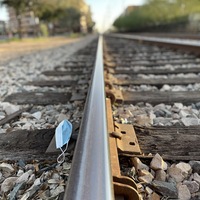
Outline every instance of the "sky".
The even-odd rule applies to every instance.
[[[92,15],[94,22],[95,20],[95,27],[98,31],[103,32],[107,30],[112,24],[117,17],[124,11],[127,6],[132,5],[140,5],[144,3],[146,1],[144,0],[85,0],[85,1],[91,8],[93,16]],[[8,16],[6,11],[5,8],[0,8],[0,20],[8,20]]]
[[[95,26],[98,31],[103,32],[107,30],[113,23],[116,18],[121,14],[122,14],[126,7],[130,5],[140,5],[145,3],[145,0],[85,0],[86,3],[91,6],[91,8],[93,15],[93,20],[95,21],[96,25],[97,26]]]
[[[3,21],[8,20],[8,16],[5,8],[0,8],[0,20],[5,20]]]

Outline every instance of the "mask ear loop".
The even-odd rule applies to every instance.
[[[64,162],[65,160],[65,153],[68,147],[68,142],[66,145],[66,149],[65,147],[64,152],[62,148],[60,148],[61,152],[62,152],[57,158],[57,162],[60,164]]]

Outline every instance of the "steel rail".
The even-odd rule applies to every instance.
[[[86,102],[84,113],[74,155],[71,169],[69,178],[64,196],[64,200],[107,200],[114,199],[110,160],[109,143],[107,131],[106,114],[105,91],[104,82],[103,59],[103,51],[102,36],[100,36],[98,42],[98,47],[96,57],[96,61],[92,79],[92,81]]]
[[[141,36],[155,37],[168,38],[181,39],[198,40],[200,39],[200,35],[196,34],[182,33],[157,33],[146,32],[142,33],[142,32],[136,35]]]
[[[140,41],[141,43],[141,41],[146,43],[160,45],[165,46],[170,48],[172,47],[176,49],[180,49],[180,50],[194,53],[198,55],[200,55],[200,41],[198,40],[179,39],[178,39],[153,37],[142,36],[136,35],[118,34],[114,33],[116,34],[107,34],[107,36],[112,37],[124,39],[128,39]]]
[[[143,41],[152,42],[164,43],[168,44],[181,45],[187,46],[200,47],[200,41],[198,40],[184,39],[172,38],[168,38],[148,36],[133,35],[127,34],[108,34],[108,36],[114,37],[127,39],[131,39]]]

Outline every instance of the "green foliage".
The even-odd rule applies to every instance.
[[[35,11],[36,14],[41,20],[46,21],[50,21],[52,22],[57,20],[63,17],[64,14],[65,16],[66,10],[66,9],[73,8],[79,11],[80,12],[81,7],[84,2],[83,0],[40,0],[37,7],[38,7]]]
[[[120,16],[115,20],[113,25],[117,28],[122,31],[132,31],[139,30],[145,27],[151,27],[159,25],[163,25],[168,24],[180,22],[185,22],[187,21],[190,14],[200,12],[200,1],[198,0],[148,0],[146,4],[126,14],[124,14]]]
[[[70,30],[74,32],[79,32],[80,30],[80,19],[81,15],[79,11],[76,9],[72,7],[71,8],[67,8],[60,18],[59,21],[59,25],[68,29],[69,30]]]
[[[20,13],[25,11],[27,6],[28,6],[29,2],[30,1],[20,0],[1,0],[0,3],[2,5],[4,5],[12,7],[16,10],[17,15],[20,14]]]
[[[85,4],[84,0],[0,0],[0,6],[3,5],[9,6],[14,8],[16,12],[17,17],[19,26],[18,27],[18,33],[20,38],[22,37],[21,28],[21,20],[20,15],[21,15],[27,11],[33,11],[35,15],[35,16],[39,17],[40,21],[40,22],[45,23],[49,23],[62,26],[62,27],[70,30],[76,32],[80,30],[80,19],[81,15],[85,15],[87,20],[88,28],[89,29],[91,30],[94,25],[94,22],[92,21],[90,9],[86,14],[84,8],[86,4]],[[46,31],[44,26],[43,23],[41,27],[42,33],[46,34],[45,33]]]
[[[28,8],[29,6],[30,1],[22,0],[1,0],[0,3],[0,5],[4,5],[14,8],[15,10],[19,26],[18,24],[18,34],[20,39],[22,38],[21,23],[21,19],[20,14],[21,14],[27,10],[27,6]]]
[[[86,15],[86,19],[88,27],[88,32],[92,32],[93,28],[95,24],[93,20],[92,19],[92,14],[90,8],[88,12]]]
[[[47,25],[43,23],[41,23],[40,26],[40,30],[41,34],[43,37],[47,37],[49,34]]]

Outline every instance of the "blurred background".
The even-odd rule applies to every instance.
[[[113,1],[109,0],[103,0],[99,1],[95,0],[0,0],[0,39],[33,37],[65,35],[74,34],[85,34],[93,32],[103,32],[107,31],[124,32],[170,32],[199,33],[200,29],[200,0],[117,0]]]

